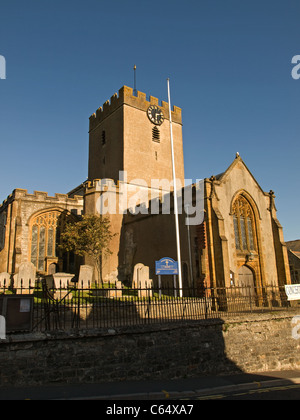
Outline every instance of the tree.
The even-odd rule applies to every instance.
[[[111,240],[115,235],[112,234],[110,230],[110,223],[109,219],[98,215],[84,215],[81,220],[74,222],[70,222],[66,223],[64,230],[61,234],[61,243],[60,248],[65,251],[70,251],[79,256],[89,256],[92,258],[98,273],[98,278],[100,278],[102,283],[102,261],[105,256],[110,255],[109,244]]]

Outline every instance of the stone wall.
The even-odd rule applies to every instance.
[[[288,313],[279,315],[252,315],[247,318],[228,321],[218,319],[214,320],[162,325],[153,325],[92,331],[88,334],[80,333],[80,335],[60,333],[45,334],[41,333],[8,336],[7,341],[0,341],[0,386],[37,384],[95,382],[188,377],[204,375],[213,375],[243,372],[264,372],[269,370],[300,369],[300,342],[292,338],[292,316]]]
[[[46,192],[35,191],[33,194],[29,194],[27,190],[21,189],[15,189],[11,195],[0,205],[0,272],[8,272],[11,274],[17,273],[20,265],[25,262],[30,261],[30,240],[31,242],[30,222],[31,218],[40,212],[57,210],[61,212],[66,212],[80,216],[83,210],[83,199],[80,195],[70,198],[65,194],[57,194],[53,197],[49,196]]]

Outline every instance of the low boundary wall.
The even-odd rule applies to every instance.
[[[0,340],[0,386],[20,386],[59,383],[86,383],[130,380],[167,379],[220,374],[264,372],[271,370],[300,369],[300,340],[293,338],[292,333],[296,326],[292,322],[294,314],[289,313],[275,314],[247,314],[247,316],[223,320],[218,319],[158,325],[158,324],[102,329],[87,332],[71,333],[60,332],[8,335],[6,340]]]

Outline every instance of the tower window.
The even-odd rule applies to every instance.
[[[103,129],[102,134],[102,145],[105,145],[106,143],[106,133]]]
[[[158,128],[156,127],[155,126],[152,130],[152,140],[159,143],[160,141],[160,132]]]

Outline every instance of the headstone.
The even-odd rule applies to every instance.
[[[35,282],[36,278],[36,267],[30,262],[25,262],[20,265],[18,273],[14,275],[14,289],[16,289],[18,294],[19,293],[25,294],[28,293],[33,293],[34,291]]]
[[[59,272],[61,273],[57,273],[45,276],[46,283],[50,294],[53,298],[58,300],[62,300],[66,298],[68,299],[72,299],[72,294],[68,288],[68,286],[72,286],[73,285],[71,281],[74,277],[74,274]]]
[[[53,289],[54,287],[54,281],[53,274],[49,274],[45,276],[45,281],[48,289]]]
[[[93,274],[94,270],[93,266],[87,265],[81,265],[80,268],[79,276],[78,281],[78,288],[87,289],[91,287],[92,282],[93,278]]]
[[[141,273],[143,268],[145,267],[144,264],[140,263],[139,263],[134,266],[133,278],[132,287],[132,288],[136,288],[141,287],[142,276]]]
[[[133,288],[137,288],[138,292],[138,297],[151,297],[152,295],[152,281],[149,277],[149,267],[140,263],[135,265],[134,270],[132,286]]]
[[[74,278],[74,274],[59,272],[61,273],[58,273],[52,274],[53,280],[53,287],[56,289],[65,289],[71,284],[71,280]]]
[[[6,272],[2,272],[1,274],[0,272],[0,289],[2,292],[5,288],[5,290],[9,288],[11,282],[11,278],[10,274]]]
[[[109,297],[112,298],[121,298],[123,296],[122,289],[122,282],[120,281],[116,281],[115,286],[114,288],[109,289]]]

